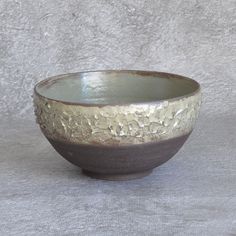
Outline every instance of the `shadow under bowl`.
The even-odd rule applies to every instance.
[[[125,180],[143,177],[151,172],[153,168],[162,164],[175,155],[187,139],[192,130],[200,108],[200,85],[195,81],[185,77],[169,73],[157,72],[122,70],[112,70],[108,71],[102,71],[80,72],[52,77],[38,83],[34,90],[34,102],[36,118],[43,133],[58,153],[70,162],[82,168],[84,173],[94,178],[113,180]]]

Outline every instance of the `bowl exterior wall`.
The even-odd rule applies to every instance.
[[[82,168],[87,173],[95,173],[105,175],[101,178],[110,179],[106,176],[123,175],[123,176],[135,173],[149,173],[150,170],[162,164],[175,155],[187,139],[193,128],[199,112],[201,101],[201,94],[200,89],[190,95],[168,100],[146,103],[110,105],[98,105],[90,104],[88,105],[76,104],[49,99],[42,96],[35,92],[34,97],[35,114],[38,123],[43,133],[58,153],[62,155],[68,161]]]

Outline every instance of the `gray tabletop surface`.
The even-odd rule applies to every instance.
[[[152,174],[142,179],[123,182],[96,180],[82,175],[80,169],[66,161],[57,154],[43,136],[34,121],[7,119],[0,124],[1,141],[0,146],[0,235],[138,235],[236,235],[236,141],[235,137],[236,129],[234,117],[218,117],[214,119],[201,115],[197,123],[196,128],[187,142],[175,157],[155,170]]]

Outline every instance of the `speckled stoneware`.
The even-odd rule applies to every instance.
[[[52,77],[37,84],[34,91],[34,102],[37,121],[43,133],[55,149],[65,158],[72,163],[82,168],[84,173],[92,177],[113,180],[133,179],[147,175],[154,168],[170,159],[181,147],[191,132],[199,112],[201,97],[199,84],[194,80],[178,75],[159,72],[137,71],[102,71],[82,72]]]

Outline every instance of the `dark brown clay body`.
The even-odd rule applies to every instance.
[[[151,173],[152,169],[162,164],[167,161],[177,153],[187,139],[189,134],[155,143],[150,143],[125,146],[100,146],[77,144],[73,144],[65,142],[48,139],[57,152],[61,154],[64,158],[75,165],[80,167],[83,169],[83,173],[92,177],[95,178],[110,180],[125,180],[139,178]]]

